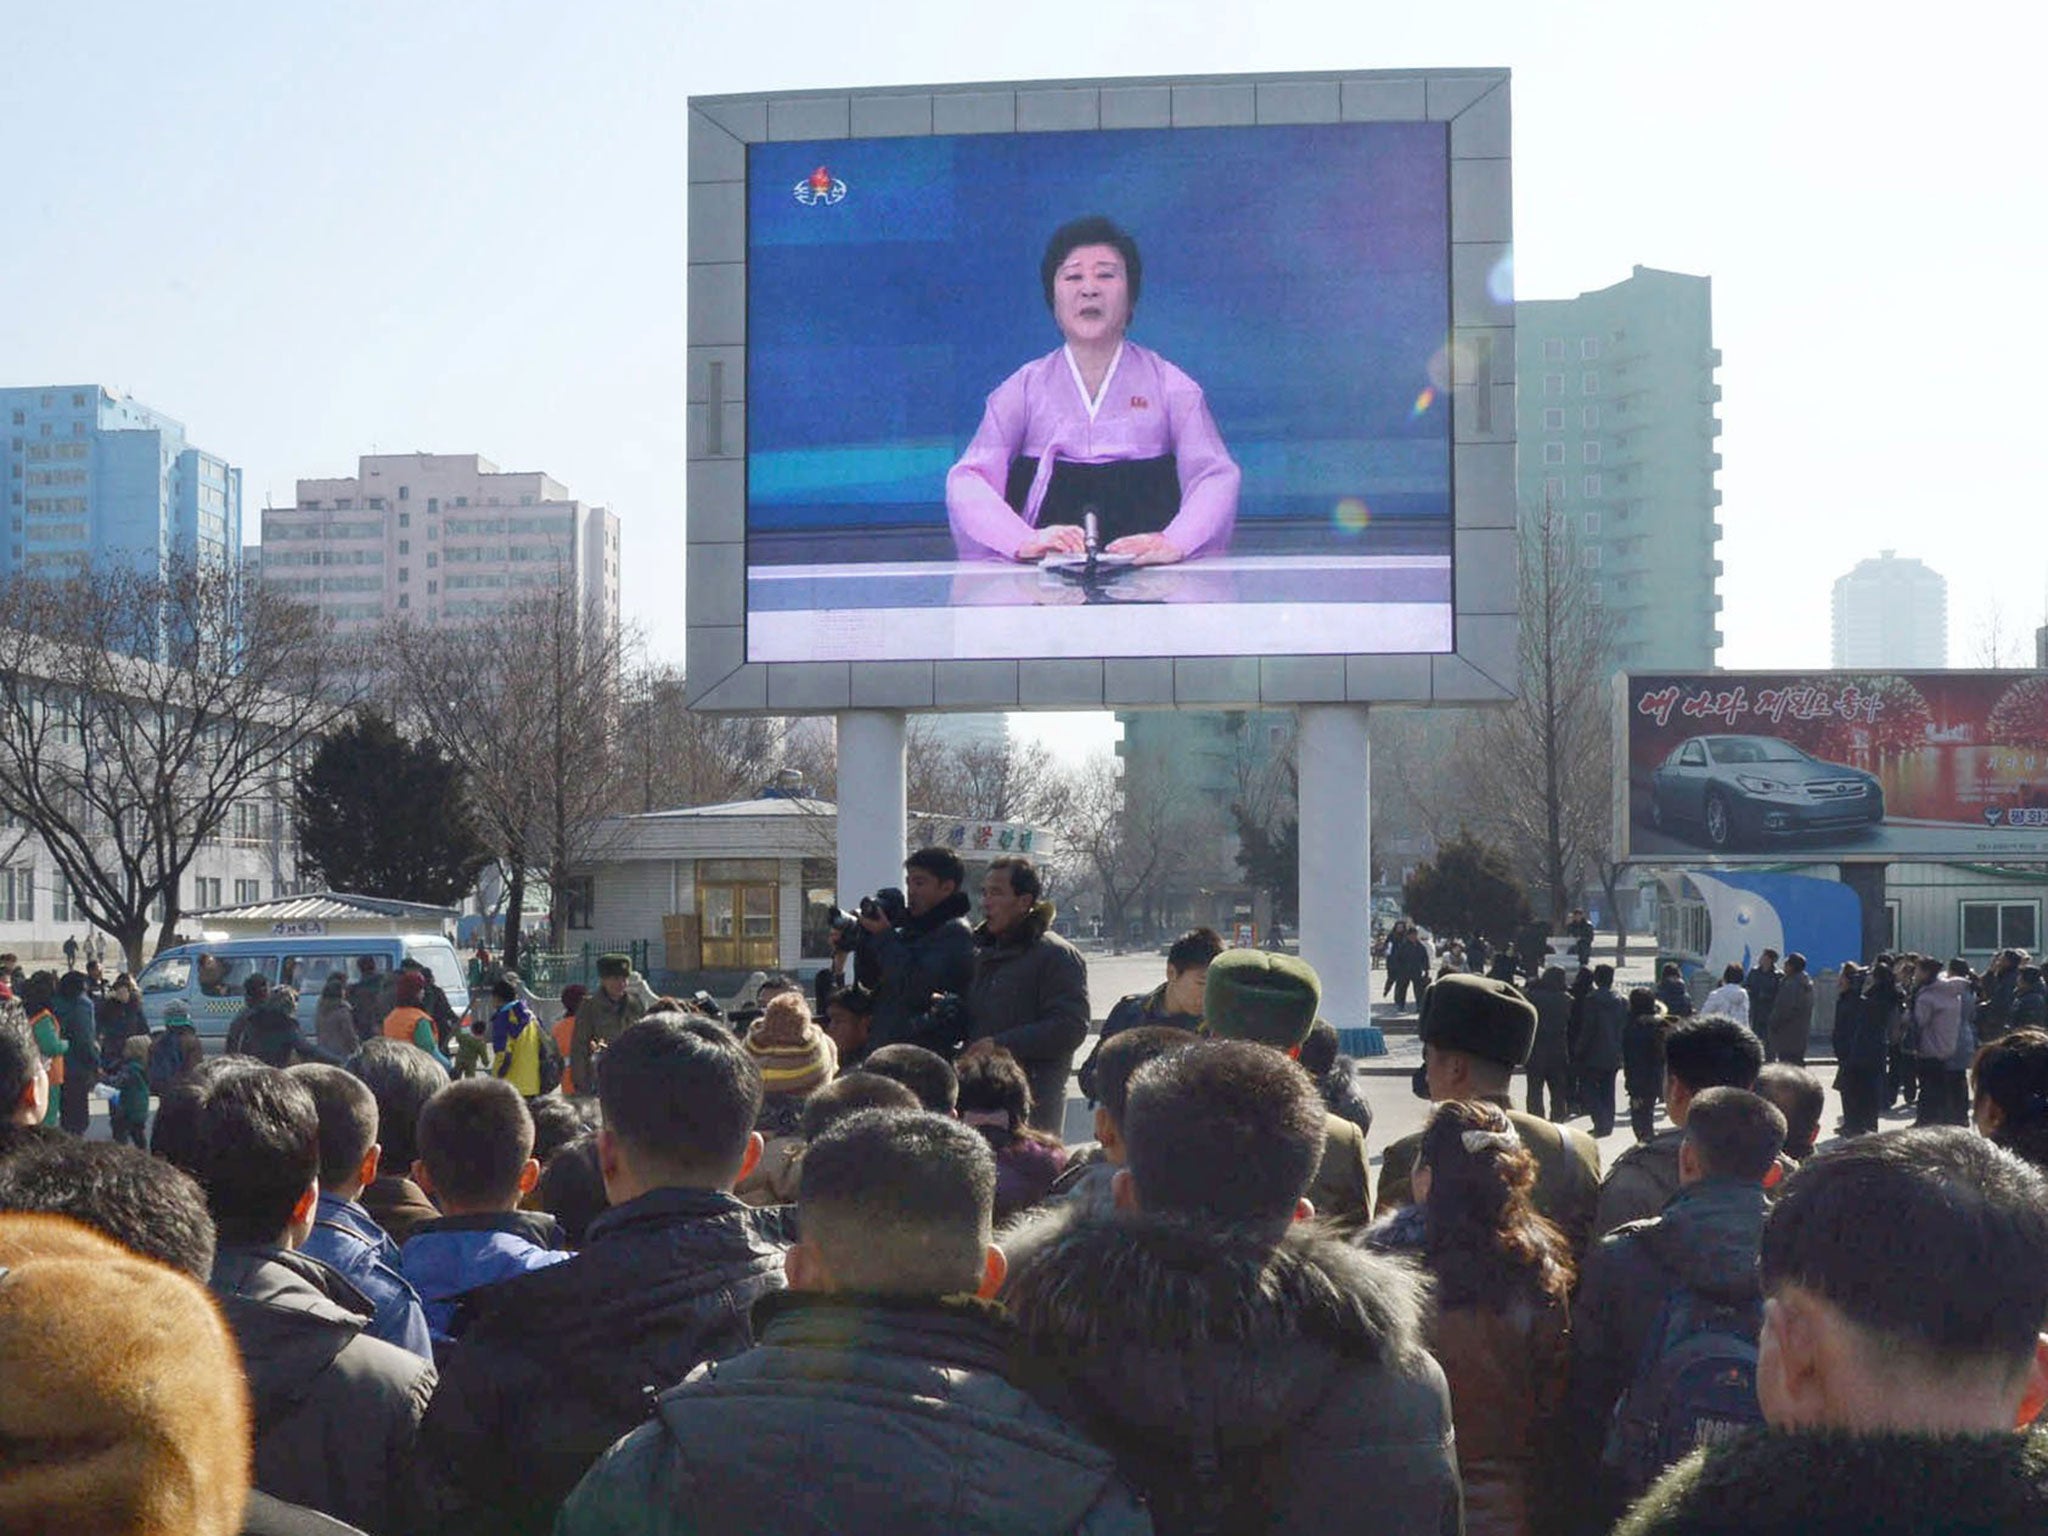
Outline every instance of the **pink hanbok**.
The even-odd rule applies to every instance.
[[[1021,544],[1040,526],[1081,523],[1084,512],[1095,514],[1103,545],[1133,534],[1160,533],[1188,558],[1224,551],[1234,528],[1241,474],[1224,445],[1199,387],[1187,374],[1144,347],[1123,342],[1094,400],[1089,400],[1071,353],[1065,346],[1017,370],[990,394],[980,428],[947,479],[946,494],[950,523],[961,557],[1014,559]]]

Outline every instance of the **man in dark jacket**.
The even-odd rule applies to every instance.
[[[361,955],[356,961],[357,978],[347,986],[346,997],[354,1017],[355,1029],[359,1040],[365,1042],[380,1037],[385,1016],[390,1011],[391,977],[379,973],[377,959],[371,955]]]
[[[86,994],[86,975],[80,971],[67,971],[58,981],[50,1007],[67,1046],[65,1078],[60,1090],[60,1123],[63,1131],[84,1136],[91,1125],[91,1091],[99,1075],[98,1033],[94,1004]]]
[[[1557,1122],[1569,1118],[1570,1054],[1568,1032],[1572,1001],[1563,968],[1549,965],[1526,990],[1526,998],[1537,1011],[1536,1031],[1527,1065],[1526,1109],[1531,1116],[1544,1117],[1548,1100],[1548,1118]]]
[[[1527,1060],[1537,1025],[1535,1010],[1513,986],[1467,975],[1453,975],[1436,983],[1423,1019],[1424,1067],[1418,1087],[1434,1102],[1477,1099],[1502,1108],[1537,1164],[1532,1204],[1565,1234],[1576,1257],[1582,1255],[1591,1236],[1600,1178],[1599,1148],[1585,1132],[1512,1109],[1512,1073]],[[1383,1155],[1376,1212],[1383,1215],[1413,1203],[1412,1170],[1423,1137],[1419,1132],[1390,1144]]]
[[[1209,965],[1226,947],[1215,930],[1202,926],[1182,935],[1167,951],[1165,983],[1149,992],[1126,995],[1112,1008],[1089,1055],[1077,1074],[1080,1086],[1092,1105],[1096,1100],[1095,1067],[1103,1045],[1126,1030],[1141,1027],[1171,1027],[1194,1033],[1202,1028],[1204,997]]]
[[[759,1071],[738,1041],[718,1023],[663,1013],[628,1026],[597,1059],[597,1089],[604,1118],[597,1151],[611,1207],[588,1228],[584,1247],[570,1260],[470,1293],[467,1319],[458,1311],[442,1384],[421,1432],[429,1528],[448,1536],[547,1533],[563,1500],[605,1449],[647,1420],[652,1399],[706,1361],[734,1356],[750,1346],[749,1308],[781,1284],[787,1220],[781,1208],[751,1209],[729,1193],[759,1159],[763,1140],[753,1130],[762,1095]]]
[[[1750,1000],[1750,1024],[1761,1035],[1765,1034],[1783,977],[1778,968],[1779,955],[1775,949],[1765,949],[1758,956],[1756,965],[1750,970],[1743,983]]]
[[[1067,1208],[1008,1234],[1012,1271],[1003,1293],[1022,1331],[1021,1367],[1043,1399],[1112,1452],[1164,1531],[1424,1536],[1461,1530],[1461,1497],[1445,1378],[1425,1347],[1423,1293],[1412,1271],[1300,1221],[1320,1154],[1325,1112],[1308,1076],[1277,1051],[1245,1041],[1204,1040],[1146,1063],[1133,1078],[1123,1127],[1130,1161],[1115,1179],[1117,1210],[1103,1216]]]
[[[1594,1137],[1604,1137],[1612,1132],[1616,1114],[1615,1079],[1624,1062],[1623,1043],[1629,1013],[1626,1000],[1614,991],[1615,967],[1604,963],[1592,969],[1592,986],[1583,999],[1578,1033],[1573,1042],[1575,1062]]]
[[[1858,1139],[1817,1155],[1790,1184],[1764,1223],[1758,1272],[1766,1306],[1757,1372],[1758,1398],[1768,1427],[1694,1453],[1654,1486],[1620,1529],[1624,1536],[1861,1536],[1876,1532],[2035,1532],[2048,1530],[2048,1434],[2028,1428],[2048,1397],[2048,1345],[2038,1330],[2048,1307],[2048,1186],[2039,1172],[1966,1130],[1939,1127]]]
[[[229,1022],[223,1046],[224,1053],[230,1055],[249,1053],[248,1037],[250,1030],[269,1003],[271,986],[268,978],[260,972],[252,971],[245,979],[243,985],[245,1005]]]
[[[1784,1137],[1784,1120],[1772,1105],[1737,1088],[1705,1090],[1693,1102],[1681,1154],[1682,1189],[1658,1217],[1629,1224],[1601,1239],[1588,1258],[1573,1313],[1573,1357],[1565,1421],[1575,1462],[1565,1485],[1582,1490],[1586,1499],[1582,1531],[1608,1531],[1628,1494],[1601,1461],[1616,1406],[1629,1386],[1667,1299],[1681,1286],[1716,1303],[1751,1308],[1758,1302],[1754,1267],[1767,1204],[1762,1180],[1775,1165]]]
[[[906,860],[905,903],[908,915],[896,925],[877,907],[859,917],[865,946],[878,971],[868,1042],[870,1049],[894,1043],[915,1043],[950,1055],[959,1040],[935,1037],[928,1015],[933,998],[947,994],[964,998],[972,982],[975,950],[973,931],[967,919],[972,906],[963,888],[967,874],[959,857],[947,848],[933,846],[917,850]]]
[[[151,1149],[192,1174],[204,1189],[219,1239],[210,1283],[241,1349],[253,1407],[255,1484],[275,1497],[312,1507],[380,1536],[410,1529],[404,1489],[415,1459],[418,1428],[436,1379],[432,1365],[367,1333],[375,1308],[338,1273],[296,1251],[313,1227],[318,1192],[319,1120],[312,1095],[287,1073],[246,1061],[223,1059],[207,1063],[165,1097],[158,1113]]]
[[[886,1531],[904,1536],[1029,1532],[1143,1533],[1152,1528],[1105,1453],[1028,1397],[1009,1378],[1016,1331],[992,1295],[1006,1274],[1003,1254],[990,1242],[995,1166],[984,1139],[958,1122],[917,1110],[860,1110],[814,1141],[806,1151],[799,1213],[803,1238],[788,1254],[789,1290],[769,1293],[753,1309],[758,1344],[743,1356],[705,1366],[659,1400],[656,1419],[622,1440],[593,1468],[564,1508],[557,1536],[642,1536]]]
[[[1773,1060],[1803,1067],[1808,1052],[1815,1002],[1815,988],[1804,956],[1795,952],[1785,957],[1783,974],[1767,1015],[1768,1024],[1765,1037]]]
[[[975,932],[976,952],[968,999],[969,1054],[1006,1048],[1025,1069],[1033,1100],[1031,1125],[1057,1134],[1062,1129],[1074,1055],[1086,1038],[1090,1014],[1085,960],[1070,942],[1050,931],[1055,909],[1042,899],[1039,873],[1028,858],[1011,856],[994,860],[983,883],[984,922]]]
[[[1595,1236],[1603,1236],[1626,1223],[1656,1216],[1681,1188],[1680,1156],[1690,1105],[1697,1094],[1719,1086],[1753,1090],[1764,1060],[1764,1048],[1753,1032],[1730,1019],[1709,1015],[1676,1022],[1663,1039],[1663,1094],[1671,1127],[1620,1154],[1602,1182],[1594,1226]]]

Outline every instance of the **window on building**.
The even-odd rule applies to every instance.
[[[1601,532],[1602,520],[1600,512],[1595,511],[1586,513],[1584,517],[1584,527],[1587,537],[1597,538]]]
[[[409,528],[410,524],[410,512],[401,510],[398,519],[399,528]]]
[[[1599,406],[1587,406],[1582,409],[1582,427],[1588,430],[1595,430],[1599,428],[1601,423],[1601,415]]]
[[[439,509],[439,503],[438,498],[430,497],[427,503],[427,509],[429,513],[438,513]]]
[[[1592,360],[1598,358],[1600,354],[1600,344],[1596,338],[1583,338],[1580,342],[1580,357],[1584,360]]]
[[[409,554],[410,550],[410,541],[402,538],[398,543],[398,553],[403,556]]]
[[[397,605],[399,609],[404,610],[409,609],[409,594],[401,593],[399,595]]]
[[[459,496],[453,499],[455,507],[467,507],[469,503],[467,496]]]
[[[402,584],[409,582],[409,567],[402,567],[399,572],[399,580]]]
[[[194,877],[194,910],[201,912],[214,910],[223,906],[223,880],[219,877]]]
[[[234,880],[234,900],[237,905],[246,905],[262,900],[261,879],[238,879]]]
[[[1563,431],[1565,423],[1564,419],[1565,413],[1561,408],[1550,408],[1543,411],[1543,425],[1545,431]]]
[[[1582,563],[1586,569],[1599,569],[1602,564],[1602,551],[1599,547],[1585,549],[1582,553]]]
[[[1544,443],[1542,451],[1544,463],[1548,465],[1563,464],[1565,455],[1563,443]]]
[[[1596,580],[1588,584],[1588,600],[1594,605],[1604,605],[1604,584]]]
[[[1544,346],[1544,354],[1546,361],[1563,361],[1566,357],[1564,340],[1552,338],[1545,341]]]
[[[1582,378],[1582,395],[1596,395],[1600,393],[1600,380],[1597,372],[1588,371]]]
[[[1557,373],[1545,374],[1544,391],[1546,395],[1556,396],[1564,394],[1564,375]]]
[[[381,510],[385,509],[385,500],[380,497],[372,497],[367,500],[367,505],[370,509]]]
[[[594,926],[595,882],[593,875],[566,879],[563,889],[563,897],[566,929],[589,931]]]
[[[439,559],[438,552],[428,551],[426,559],[428,568],[433,569],[437,567]]]
[[[1548,477],[1545,481],[1545,491],[1546,499],[1552,502],[1559,502],[1564,500],[1566,496],[1566,489],[1565,480],[1561,477]]]
[[[35,879],[33,867],[24,865],[16,868],[0,870],[0,921],[19,922],[32,922],[35,915]]]
[[[54,922],[64,923],[73,921],[77,906],[75,898],[66,880],[60,875],[53,878],[51,886],[51,917]]]
[[[21,410],[16,410],[11,413],[11,424],[18,426],[25,424],[25,413]]]
[[[2040,902],[2036,901],[1959,901],[1960,950],[1967,955],[1992,954],[2006,948],[2033,950],[2037,946]]]
[[[428,595],[436,595],[438,592],[438,581],[430,579],[427,583],[427,587]]]
[[[1589,441],[1582,444],[1582,463],[1589,464],[1596,464],[1602,461],[1602,444],[1596,441]]]
[[[1584,475],[1583,480],[1583,494],[1589,498],[1600,498],[1603,494],[1603,479],[1599,473]]]
[[[400,486],[398,493],[398,499],[402,501],[409,500],[409,486]]]

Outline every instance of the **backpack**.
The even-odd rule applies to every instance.
[[[1699,1446],[1718,1443],[1763,1422],[1756,1386],[1762,1307],[1760,1294],[1738,1299],[1704,1293],[1680,1281],[1669,1292],[1647,1338],[1633,1378],[1616,1407],[1603,1453],[1603,1465],[1615,1474],[1630,1500],[1644,1493],[1664,1471]]]
[[[551,1030],[542,1026],[537,1017],[531,1027],[538,1032],[539,1042],[538,1062],[539,1066],[539,1092],[544,1095],[559,1088],[564,1074],[564,1058]]]

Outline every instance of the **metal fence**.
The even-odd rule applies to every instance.
[[[528,989],[535,994],[549,994],[571,984],[595,986],[597,959],[604,954],[623,953],[630,957],[635,970],[646,974],[648,959],[648,941],[641,939],[610,943],[587,942],[573,949],[556,951],[522,948],[519,954],[518,970]]]

